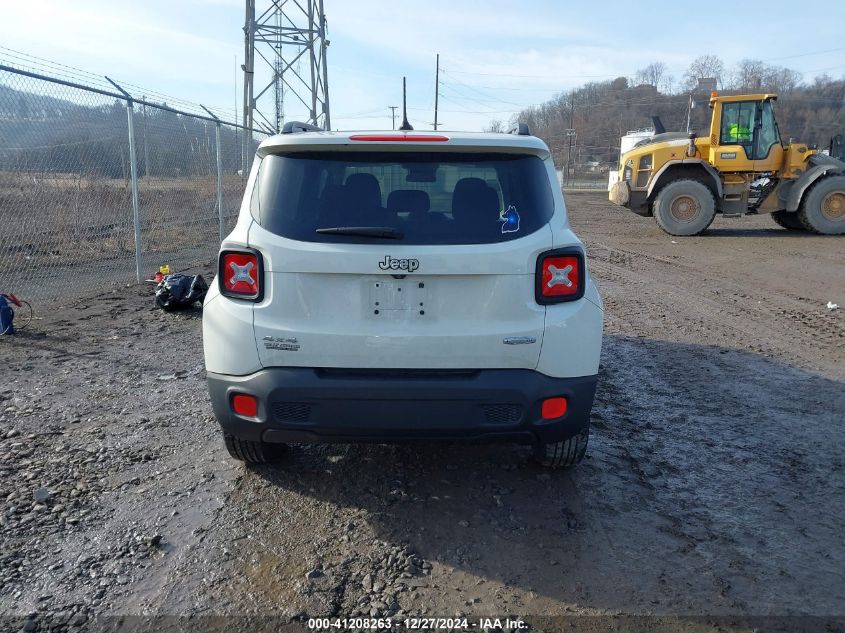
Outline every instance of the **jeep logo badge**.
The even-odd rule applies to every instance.
[[[383,270],[404,270],[410,272],[416,271],[419,267],[419,261],[416,259],[400,259],[392,258],[389,254],[383,259],[385,260],[379,262],[379,268]]]

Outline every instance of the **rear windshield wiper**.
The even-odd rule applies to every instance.
[[[317,234],[323,234],[361,236],[368,237],[392,239],[402,239],[405,235],[400,231],[391,227],[350,227],[328,227],[315,229]]]

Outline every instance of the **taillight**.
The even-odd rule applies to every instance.
[[[580,299],[584,295],[585,273],[583,253],[573,249],[562,249],[543,253],[538,258],[536,276],[536,299],[538,303],[546,305]]]
[[[262,298],[263,264],[259,251],[246,250],[225,250],[220,253],[218,265],[218,276],[221,294],[228,297],[257,301]]]

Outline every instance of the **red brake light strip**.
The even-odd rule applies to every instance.
[[[350,136],[349,139],[353,141],[386,142],[444,142],[449,141],[449,137],[438,135],[375,135],[359,134]]]

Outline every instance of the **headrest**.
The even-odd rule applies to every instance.
[[[500,209],[498,193],[483,180],[479,178],[463,178],[456,183],[452,198],[452,210],[453,218],[459,222],[497,222],[499,217]]]
[[[381,207],[381,190],[377,179],[372,174],[362,173],[348,175],[345,184],[347,202],[368,207]]]
[[[430,210],[430,200],[429,196],[426,192],[417,190],[395,190],[389,194],[387,201],[387,210],[394,213],[406,212],[415,215],[425,213]]]
[[[343,185],[327,185],[324,190],[320,198],[318,205],[318,214],[320,221],[326,225],[340,223],[341,214],[344,207],[343,203],[345,192]]]

